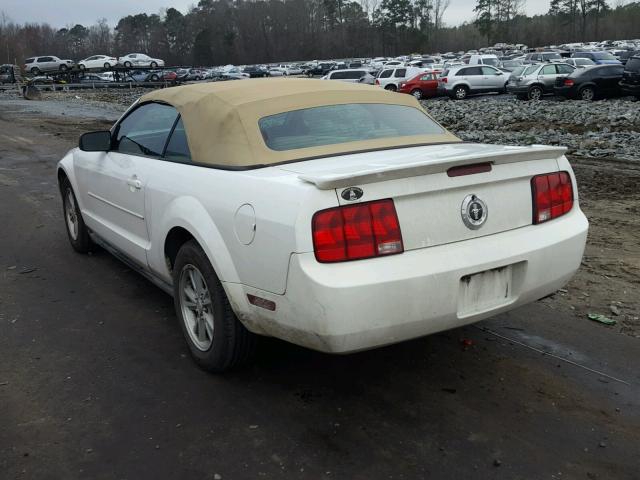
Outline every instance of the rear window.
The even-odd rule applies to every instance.
[[[26,59],[25,62],[27,64],[33,63],[35,59],[33,58],[28,58],[30,59]]]
[[[259,120],[259,127],[266,145],[273,150],[282,151],[360,141],[409,136],[443,134],[444,130],[419,109],[401,105],[379,104],[345,104],[316,107],[292,111],[265,117]]]
[[[489,57],[490,58],[486,58],[482,59],[482,63],[486,65],[490,65],[494,66],[498,65],[499,62],[497,58]]]

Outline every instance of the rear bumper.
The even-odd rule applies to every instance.
[[[525,227],[507,232],[441,246],[409,251],[396,256],[336,264],[319,264],[312,253],[291,255],[286,295],[281,296],[238,285],[225,285],[231,291],[235,311],[246,326],[254,332],[273,336],[316,350],[334,353],[346,353],[390,344],[469,324],[539,299],[554,292],[565,284],[579,268],[586,241],[588,226],[586,218],[577,205],[572,212],[561,218],[542,225]],[[511,265],[512,277],[509,295],[487,307],[469,309],[462,301],[462,277]],[[266,298],[276,303],[276,311],[272,312],[246,303],[246,293]]]
[[[577,93],[575,87],[556,87],[558,86],[554,87],[554,92],[556,96],[559,96],[567,98],[575,98]]]

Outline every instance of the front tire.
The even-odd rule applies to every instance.
[[[126,68],[130,68],[132,67],[132,63],[130,61],[126,61],[124,64],[125,69]]]
[[[176,313],[193,359],[202,368],[211,372],[223,372],[246,363],[254,352],[256,340],[255,335],[247,330],[235,316],[221,283],[202,248],[193,240],[184,244],[178,252],[173,270],[174,301]]]
[[[541,87],[538,86],[534,86],[530,88],[528,92],[527,97],[530,101],[540,101],[542,98],[544,93]]]
[[[108,63],[106,63],[102,66],[106,69],[110,69],[111,67],[112,66]]]
[[[423,98],[423,94],[421,90],[419,89],[415,89],[411,91],[411,95],[415,97],[417,100],[421,100]]]
[[[462,100],[466,99],[469,93],[468,88],[464,86],[457,86],[453,91],[453,98],[457,100]]]
[[[81,64],[78,66],[81,71],[82,71],[86,70],[86,66],[83,64]]]
[[[67,65],[62,64],[61,66],[60,64],[59,70],[62,72],[66,72],[68,68]]]
[[[155,62],[151,62],[150,64],[150,68],[157,68],[158,64]]]
[[[87,253],[93,250],[94,245],[89,235],[88,230],[83,220],[81,212],[78,206],[76,198],[70,183],[66,177],[61,183],[60,188],[63,201],[63,211],[66,229],[69,240],[74,250],[80,253]]]

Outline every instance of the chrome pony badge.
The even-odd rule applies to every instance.
[[[360,199],[363,195],[363,190],[357,187],[351,187],[344,189],[341,194],[341,196],[344,200],[349,201],[355,201]]]
[[[482,227],[482,225],[486,222],[488,215],[488,208],[484,201],[480,199],[475,195],[471,194],[471,195],[466,196],[462,203],[461,210],[461,214],[463,222],[469,229],[476,230]]]

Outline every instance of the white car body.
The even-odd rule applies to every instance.
[[[160,59],[156,59],[149,56],[145,54],[137,53],[132,53],[118,58],[118,64],[127,67],[163,67],[165,64],[164,60]]]
[[[392,67],[388,68],[385,66],[379,73],[375,80],[375,84],[387,90],[397,91],[400,87],[400,83],[412,78],[417,75],[430,69],[418,67]]]
[[[365,69],[342,69],[340,70],[335,70],[331,71],[325,76],[320,79],[325,80],[335,80],[352,83],[362,83],[360,79],[366,79],[368,84],[372,84],[375,78]]]
[[[81,69],[95,69],[112,68],[118,64],[118,59],[110,56],[102,55],[94,55],[78,62],[78,67]]]
[[[562,147],[516,147],[453,143],[348,154],[244,170],[226,170],[113,152],[87,152],[74,148],[59,162],[58,171],[70,181],[85,223],[94,236],[168,292],[172,291],[172,276],[167,259],[167,241],[176,229],[187,230],[203,248],[223,286],[235,314],[248,330],[325,352],[344,353],[377,347],[469,324],[547,296],[565,285],[580,266],[589,224],[579,207],[575,177]],[[349,204],[353,199],[343,194],[355,186],[364,193],[359,202],[393,198],[402,231],[404,254],[338,263],[319,263],[315,256],[310,222],[317,211]],[[561,171],[568,173],[574,194],[573,208],[563,216],[537,225],[532,224],[532,176]],[[462,220],[460,206],[469,195],[484,199],[490,213],[481,229],[469,229]],[[489,172],[451,177],[448,169],[487,161],[493,166]],[[249,303],[249,294],[274,303],[274,312]]]

